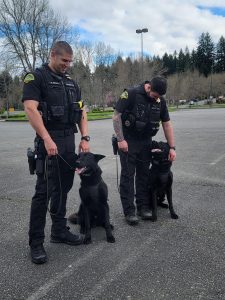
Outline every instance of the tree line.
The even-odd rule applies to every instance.
[[[0,0],[0,35],[2,43],[1,54],[5,59],[1,61],[0,84],[0,99],[4,100],[5,105],[21,108],[21,95],[24,73],[33,70],[48,60],[51,47],[56,40],[66,40],[73,46],[75,60],[71,68],[71,74],[81,87],[83,98],[88,105],[112,105],[118,98],[124,89],[142,82],[142,74],[145,81],[158,74],[168,77],[168,91],[166,97],[170,102],[175,102],[181,99],[206,98],[210,96],[218,96],[224,94],[225,54],[225,40],[222,35],[215,45],[209,33],[202,33],[199,38],[197,48],[190,51],[187,47],[171,54],[165,53],[162,57],[156,56],[152,57],[146,56],[142,59],[133,53],[124,59],[122,53],[117,52],[110,46],[102,42],[92,43],[88,41],[80,41],[79,31],[74,29],[61,15],[53,11],[47,0]]]

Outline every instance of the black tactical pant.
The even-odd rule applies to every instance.
[[[49,199],[50,201],[50,208],[52,223],[51,231],[56,234],[61,232],[65,229],[67,221],[65,217],[66,213],[66,207],[67,195],[72,187],[74,178],[74,170],[69,167],[58,155],[49,157],[46,154],[43,140],[36,138],[37,142],[38,158],[36,163],[37,183],[36,181],[35,193],[32,199],[30,216],[29,239],[29,244],[33,246],[44,242],[45,237],[44,230],[46,222],[46,216]],[[76,158],[75,151],[74,135],[73,130],[67,129],[69,130],[51,131],[49,133],[56,144],[58,149],[58,152],[70,166],[74,167]]]
[[[149,184],[149,175],[150,157],[151,159],[150,150],[151,144],[142,144],[139,142],[128,142],[128,153],[126,152],[119,151],[120,158],[121,164],[120,189],[120,194],[124,215],[136,214],[135,213],[134,196],[136,196],[136,204],[137,210],[145,209],[149,209],[149,194],[148,190]],[[134,185],[135,180],[135,186],[136,190],[135,192]]]

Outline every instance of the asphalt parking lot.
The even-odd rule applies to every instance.
[[[28,123],[0,122],[0,246],[0,299],[6,300],[69,299],[124,299],[135,300],[148,299],[153,300],[170,299],[195,299],[212,300],[225,299],[225,196],[224,181],[225,159],[225,109],[180,110],[171,114],[175,132],[177,152],[177,159],[172,168],[174,175],[173,196],[174,208],[179,216],[179,220],[172,220],[167,210],[159,209],[157,222],[143,221],[136,227],[129,227],[124,220],[116,184],[116,161],[111,148],[112,120],[89,122],[92,152],[107,155],[100,163],[103,173],[103,177],[109,188],[109,201],[111,220],[115,227],[114,233],[116,240],[115,244],[106,243],[104,231],[100,228],[93,229],[93,243],[89,245],[71,246],[60,244],[53,244],[49,242],[51,224],[49,214],[47,218],[45,247],[49,258],[48,264],[35,265],[30,262],[27,233],[28,229],[30,204],[34,189],[35,176],[29,175],[26,154],[26,148],[32,145],[34,133]],[[79,180],[77,176],[68,200],[68,215],[79,207],[78,192]],[[78,226],[71,224],[71,230],[78,233]],[[157,136],[157,140],[164,139],[161,131]]]

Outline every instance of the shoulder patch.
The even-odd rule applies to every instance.
[[[33,74],[32,73],[28,73],[25,77],[24,79],[24,83],[29,83],[29,82],[34,80],[35,78]]]
[[[126,89],[120,96],[120,99],[128,99],[128,93]]]

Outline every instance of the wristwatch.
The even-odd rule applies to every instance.
[[[83,136],[82,135],[81,140],[84,140],[88,142],[90,141],[90,136]]]
[[[176,150],[175,146],[171,146],[173,147],[170,147],[170,149]]]

